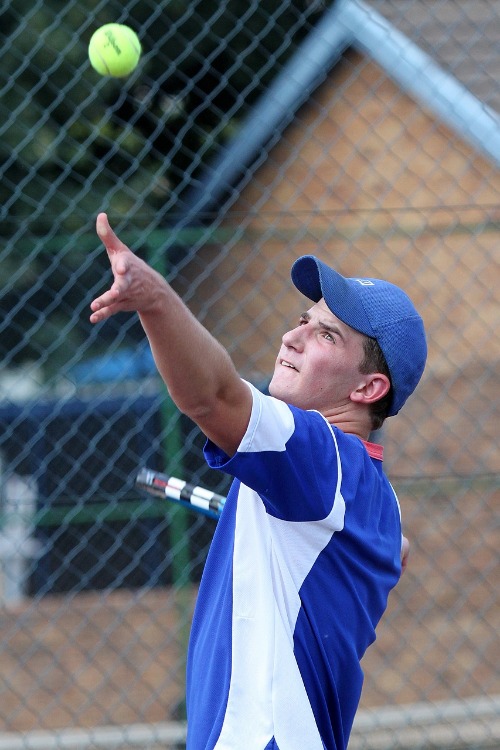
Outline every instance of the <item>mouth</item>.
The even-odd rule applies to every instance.
[[[293,364],[286,360],[282,359],[280,359],[280,362],[279,362],[281,366],[298,371],[296,367]]]

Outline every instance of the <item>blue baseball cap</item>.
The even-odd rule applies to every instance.
[[[297,258],[291,269],[292,280],[297,289],[308,298],[315,302],[323,298],[334,315],[353,329],[377,340],[386,360],[392,381],[392,400],[388,416],[396,415],[416,387],[424,370],[427,354],[426,336],[422,319],[407,294],[394,284],[383,280],[371,278],[345,278],[311,254]]]

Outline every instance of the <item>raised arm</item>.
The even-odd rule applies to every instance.
[[[252,398],[249,388],[240,378],[227,351],[197,320],[163,277],[133,253],[115,234],[109,224],[106,214],[102,213],[97,216],[96,230],[107,251],[114,279],[110,289],[91,303],[91,323],[98,323],[119,312],[137,312],[150,344],[157,368],[178,408],[198,424],[204,434],[229,455],[235,452],[244,434],[250,417]]]

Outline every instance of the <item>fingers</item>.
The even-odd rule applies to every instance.
[[[109,290],[92,302],[90,306],[92,311],[90,322],[95,323],[104,320],[120,310],[119,299],[127,290],[130,282],[129,277],[129,249],[117,236],[112,229],[105,213],[101,213],[97,216],[96,229],[98,235],[105,247],[109,258],[114,278],[113,283]]]
[[[112,257],[112,268],[114,276],[114,280],[112,285],[109,290],[94,300],[90,306],[94,314],[90,318],[91,322],[98,322],[109,317],[123,308],[123,304],[130,286],[129,264],[125,258],[116,260]]]
[[[107,251],[113,275],[113,282],[108,290],[93,301],[90,306],[92,313],[89,320],[93,323],[103,321],[118,312],[143,312],[152,307],[166,286],[166,281],[144,261],[137,256],[116,236],[109,223],[106,213],[101,213],[97,216],[96,225],[96,230]]]
[[[90,323],[98,323],[108,318],[116,312],[118,311],[116,304],[119,296],[119,290],[115,289],[114,285],[110,290],[94,300],[92,302],[90,306],[92,311],[90,318]]]

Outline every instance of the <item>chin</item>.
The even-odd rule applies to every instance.
[[[276,396],[276,388],[274,383],[274,379],[272,379],[269,384],[268,387],[268,393],[272,396]]]
[[[284,387],[280,387],[279,383],[276,382],[274,376],[268,386],[268,391],[270,395],[276,398],[283,398],[283,395],[286,389]]]
[[[271,396],[286,403],[291,404],[297,405],[295,402],[296,400],[293,395],[292,390],[288,387],[282,384],[271,381],[268,387],[268,391]]]

